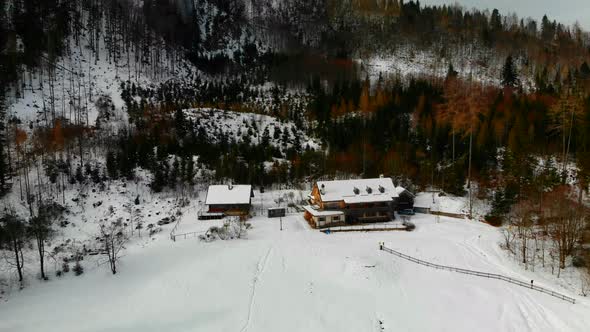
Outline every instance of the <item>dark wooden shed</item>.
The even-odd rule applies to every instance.
[[[268,218],[272,218],[285,217],[286,213],[286,208],[282,207],[276,207],[272,208],[268,208]]]

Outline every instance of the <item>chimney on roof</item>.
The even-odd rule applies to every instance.
[[[357,187],[354,187],[353,190],[354,194],[357,195],[361,192],[360,191]]]
[[[379,178],[384,178],[384,176],[385,175],[381,174],[380,173]]]
[[[233,189],[233,185],[230,181],[228,185],[228,190],[232,190]]]

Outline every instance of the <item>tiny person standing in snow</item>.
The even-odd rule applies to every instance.
[[[533,288],[533,284],[534,280],[531,280],[531,288]]]

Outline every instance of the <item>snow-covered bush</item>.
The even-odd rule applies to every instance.
[[[573,266],[578,268],[587,266],[586,265],[586,262],[583,256],[581,256],[577,255],[572,257],[572,264]]]
[[[412,231],[416,228],[415,224],[409,221],[404,221],[403,224],[406,228],[406,231]]]
[[[199,237],[200,241],[211,242],[218,239],[227,240],[238,239],[247,237],[247,230],[251,228],[251,224],[242,221],[237,219],[225,223],[223,227],[214,226],[210,227],[208,231],[204,235],[200,235]]]

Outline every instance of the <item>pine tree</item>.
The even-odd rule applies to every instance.
[[[452,63],[449,63],[449,66],[447,71],[446,78],[447,80],[450,79],[456,78],[458,76],[458,72],[454,69],[454,67]]]
[[[515,87],[518,83],[518,77],[512,56],[510,54],[506,59],[505,63],[502,70],[502,84],[507,87]]]
[[[266,127],[265,128],[262,135],[261,145],[265,148],[266,148],[269,146],[270,142],[270,134],[269,129],[270,128]]]
[[[290,139],[290,135],[289,131],[285,128],[284,132],[283,130],[282,141],[282,146],[286,148],[288,146]]]
[[[118,167],[116,157],[114,152],[110,150],[107,154],[106,161],[106,166],[108,174],[111,179],[115,179],[118,178]]]
[[[169,173],[168,187],[171,188],[175,188],[179,177],[180,171],[180,164],[179,159],[175,156],[173,163],[171,171]]]
[[[195,166],[194,162],[193,157],[192,155],[189,155],[186,164],[186,172],[185,179],[186,177],[186,182],[192,185],[194,184],[195,170]]]
[[[590,67],[586,61],[584,61],[580,67],[580,76],[585,79],[586,79],[590,78]]]
[[[277,126],[274,128],[273,137],[276,141],[277,140],[281,137],[282,132],[279,126]]]
[[[502,29],[502,19],[500,14],[499,13],[498,9],[494,9],[492,12],[492,14],[490,20],[490,26],[491,30],[495,32],[503,30]]]
[[[82,171],[82,167],[80,166],[78,166],[76,170],[75,177],[77,182],[79,183],[83,183],[86,179]]]

